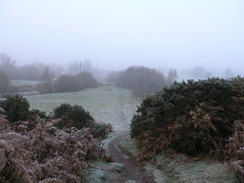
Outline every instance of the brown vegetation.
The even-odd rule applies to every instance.
[[[226,152],[227,156],[233,161],[231,163],[235,169],[241,181],[244,182],[244,120],[240,120],[235,122],[235,133],[229,138],[229,142],[226,146],[227,150]]]
[[[4,116],[0,114],[0,182],[29,183],[55,183],[69,182],[76,183],[85,182],[86,175],[86,171],[89,166],[89,161],[98,158],[106,159],[106,155],[104,151],[101,147],[99,141],[92,137],[89,127],[79,130],[73,127],[66,129],[59,129],[54,126],[62,120],[57,120],[47,121],[40,119],[29,121],[20,121],[16,123],[9,123]]]

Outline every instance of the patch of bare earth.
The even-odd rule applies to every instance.
[[[107,149],[108,153],[112,160],[113,161],[119,163],[124,164],[125,168],[122,172],[119,172],[115,170],[110,170],[106,172],[107,176],[106,179],[106,183],[123,183],[130,180],[135,182],[138,183],[154,183],[153,176],[146,172],[142,166],[138,164],[137,164],[131,159],[126,156],[126,152],[125,149],[120,149],[117,145],[129,135],[128,132],[121,132],[118,136],[111,140],[107,145]]]

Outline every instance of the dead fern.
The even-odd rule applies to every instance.
[[[243,183],[244,179],[244,120],[239,120],[235,122],[235,134],[233,135],[229,138],[229,142],[226,146],[227,150],[226,151],[226,157],[232,161],[231,163],[236,171],[238,175],[238,176]]]
[[[85,182],[85,171],[89,166],[89,161],[98,158],[106,158],[106,153],[102,148],[99,141],[93,137],[90,128],[82,129],[79,130],[75,128],[61,129],[56,128],[55,125],[61,120],[46,121],[38,119],[35,121],[20,121],[14,124],[9,124],[7,120],[1,114],[0,117],[0,177],[0,182],[8,183],[61,183],[65,182],[76,183]]]

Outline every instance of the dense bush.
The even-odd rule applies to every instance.
[[[141,105],[138,109],[138,114],[134,116],[131,126],[131,136],[139,140],[143,147],[141,154],[141,159],[149,157],[154,152],[160,152],[163,150],[172,150],[183,153],[194,155],[203,153],[212,155],[224,150],[229,136],[233,134],[233,124],[235,120],[244,119],[244,78],[235,78],[228,80],[213,78],[208,80],[183,82],[181,83],[176,83],[153,96],[150,96],[144,99]]]
[[[147,94],[151,94],[156,91],[160,90],[162,87],[166,85],[166,81],[164,75],[154,69],[152,69],[144,67],[137,67],[133,66],[128,68],[124,71],[119,73],[119,75],[116,84],[120,87],[128,89],[131,89],[136,96],[142,96]]]
[[[26,99],[19,95],[14,95],[12,96],[8,96],[7,95],[6,100],[0,101],[0,107],[1,107],[5,110],[7,115],[10,122],[15,122],[19,120],[23,120],[27,119],[27,118],[29,114],[29,103]]]
[[[65,128],[76,127],[77,129],[81,129],[82,128],[87,127],[91,128],[92,135],[96,138],[105,138],[108,133],[111,132],[112,128],[110,124],[102,123],[96,123],[93,118],[89,113],[88,111],[84,110],[85,109],[81,106],[76,105],[72,106],[69,104],[61,104],[61,105],[55,108],[54,111],[54,118],[61,118],[62,120],[61,122],[56,125],[61,128]]]
[[[75,91],[79,91],[86,88],[93,88],[98,86],[98,85],[97,81],[93,78],[92,74],[88,72],[83,72],[77,75],[71,75],[65,74],[67,75],[62,75],[55,81],[54,86],[54,90],[58,92],[64,92]]]
[[[93,117],[92,117],[87,110],[86,112],[82,106],[80,106],[76,105],[72,106],[69,104],[61,104],[61,105],[55,108],[54,111],[54,118],[60,118],[64,121],[58,125],[63,128],[66,127],[70,127],[72,126],[78,128],[78,129],[89,126],[90,122],[90,121],[94,121]]]
[[[38,117],[43,118],[47,118],[47,117],[46,113],[37,109],[35,109],[29,110],[29,103],[26,98],[21,97],[23,96],[18,95],[14,95],[10,96],[11,95],[7,96],[5,100],[1,101],[0,102],[0,107],[2,107],[6,112],[7,117],[8,115],[8,120],[13,123],[14,122],[21,120],[26,120],[30,118],[31,119],[35,119]]]

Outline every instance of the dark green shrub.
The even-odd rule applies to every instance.
[[[150,96],[144,99],[141,105],[138,109],[138,114],[134,116],[131,126],[131,136],[138,139],[144,147],[143,150],[143,155],[150,151],[159,152],[172,149],[178,152],[189,154],[198,154],[202,153],[211,154],[223,150],[229,136],[233,134],[233,124],[235,120],[244,119],[244,78],[239,77],[228,80],[214,78],[206,80],[182,82],[173,84],[170,88],[165,88],[160,92],[153,96]]]
[[[54,111],[54,118],[60,118],[63,120],[56,125],[61,128],[66,128],[75,127],[79,129],[86,127],[90,128],[92,133],[95,138],[99,138],[101,139],[105,138],[108,133],[112,131],[112,127],[110,124],[104,123],[96,123],[93,118],[89,113],[87,110],[86,112],[82,106],[80,106],[76,105],[72,106],[69,104],[61,104],[61,105],[55,108]]]
[[[72,106],[69,104],[61,104],[61,105],[55,108],[54,111],[54,118],[60,118],[62,119],[62,123],[59,123],[58,126],[62,128],[66,127],[70,127],[72,126],[77,128],[80,129],[84,127],[88,127],[92,120],[93,121],[94,121],[93,117],[92,117],[87,110],[86,112],[82,106],[80,106],[76,105]]]
[[[28,116],[29,112],[29,103],[26,99],[19,95],[15,95],[11,96],[7,96],[5,101],[0,101],[0,107],[2,107],[6,112],[7,117],[8,115],[8,120],[11,122],[15,122],[19,120],[26,120]]]

